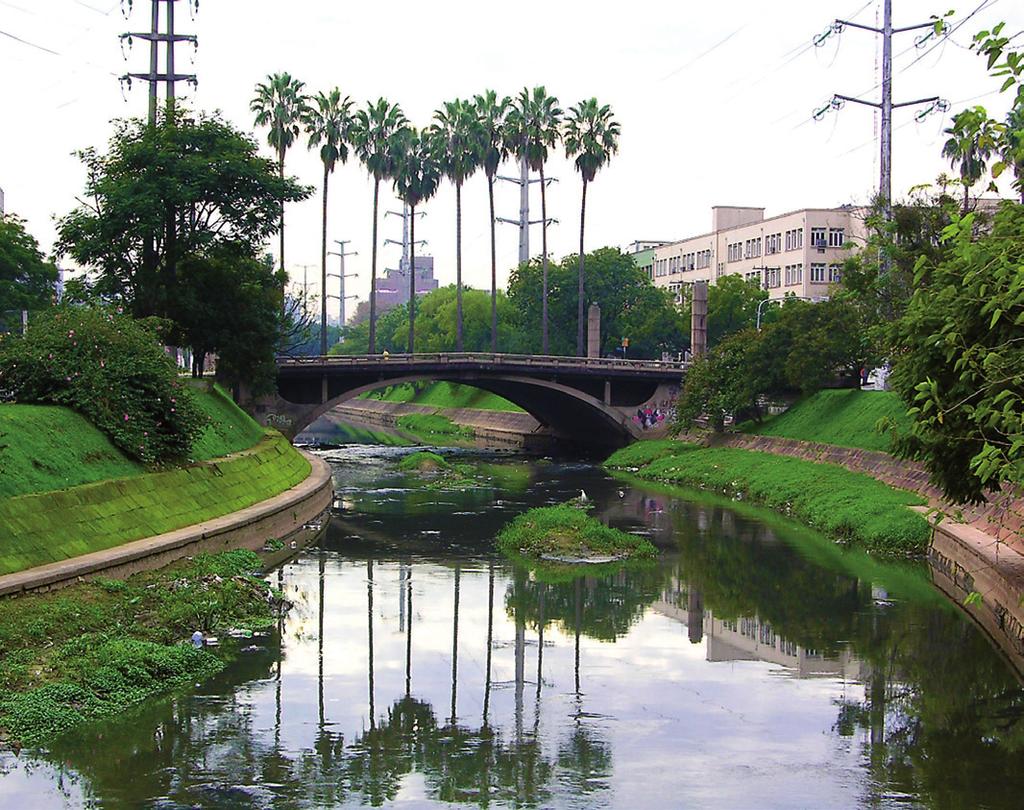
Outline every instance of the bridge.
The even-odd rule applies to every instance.
[[[524,409],[556,438],[587,444],[620,446],[643,436],[655,437],[666,434],[687,362],[477,353],[420,353],[409,355],[342,355],[278,358],[277,394],[243,403],[261,423],[278,428],[291,438],[342,402],[383,386],[418,381],[444,381],[466,384],[498,394]],[[662,415],[662,420],[647,428],[637,414],[648,410]]]

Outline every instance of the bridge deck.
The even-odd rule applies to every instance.
[[[488,353],[462,353],[443,352],[437,353],[354,355],[338,355],[277,358],[279,369],[300,369],[324,371],[361,370],[386,367],[392,371],[403,369],[423,371],[445,368],[504,371],[519,370],[528,373],[557,372],[598,376],[634,376],[665,378],[679,377],[688,367],[689,361],[661,361]]]

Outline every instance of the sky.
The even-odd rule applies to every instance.
[[[203,0],[192,19],[188,0],[178,0],[175,28],[199,36],[199,48],[179,44],[178,70],[198,74],[198,88],[179,87],[179,95],[195,108],[221,111],[236,127],[255,132],[249,105],[255,84],[272,72],[289,71],[314,92],[337,86],[359,104],[383,96],[400,104],[415,126],[426,126],[442,102],[492,88],[505,95],[542,83],[564,108],[592,96],[611,106],[622,130],[619,152],[588,189],[586,249],[652,239],[678,239],[709,231],[712,205],[764,206],[768,216],[796,209],[867,202],[878,183],[877,118],[872,108],[852,103],[813,122],[810,114],[835,92],[876,101],[881,38],[851,27],[818,47],[810,44],[837,17],[875,26],[882,0],[742,0],[611,3],[525,0],[501,7],[461,0],[344,3],[324,0]],[[6,73],[0,89],[4,149],[0,150],[0,181],[8,211],[23,217],[45,251],[53,245],[56,219],[74,208],[86,178],[74,150],[108,143],[111,119],[146,115],[147,95],[143,81],[122,93],[117,76],[147,69],[147,45],[138,39],[125,60],[117,34],[149,28],[150,0],[136,0],[127,20],[128,0],[0,0],[0,61]],[[900,34],[894,41],[894,102],[938,95],[952,102],[951,110],[915,122],[913,107],[894,113],[894,196],[950,170],[939,154],[951,114],[979,103],[1001,118],[1010,100],[968,46],[974,33],[1003,19],[1012,33],[1024,28],[1024,4],[1014,0],[894,0],[894,25],[918,24],[953,7],[955,32],[936,47],[914,47],[918,32]],[[349,290],[365,300],[369,286],[372,183],[353,158],[332,175],[329,239],[350,239]],[[556,149],[546,173],[559,180],[548,188],[549,254],[557,259],[578,249],[581,187],[575,167]],[[486,182],[479,174],[463,190],[463,279],[470,286],[489,289],[490,267]],[[286,211],[286,258],[293,280],[320,276],[320,192]],[[446,182],[416,225],[442,285],[455,282],[455,194]],[[320,158],[301,141],[287,153],[286,171],[310,186],[321,182]],[[498,225],[499,284],[503,287],[519,253],[516,226]],[[495,193],[498,216],[518,217],[518,186],[500,182]],[[381,238],[401,239],[400,219],[382,218]],[[399,247],[382,247],[380,269],[398,266]],[[389,187],[382,184],[382,210],[400,208]],[[540,253],[540,228],[533,226],[530,252]],[[539,219],[540,197],[535,184],[530,217]],[[256,134],[268,158],[265,130]]]

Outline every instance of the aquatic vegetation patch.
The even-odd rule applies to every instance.
[[[718,492],[734,500],[752,500],[789,516],[839,541],[856,544],[876,553],[895,555],[923,553],[930,538],[930,527],[924,517],[907,507],[926,503],[918,494],[891,487],[864,474],[853,472],[838,466],[760,452],[729,448],[683,448],[679,453],[659,458],[635,472],[640,477]]]
[[[223,656],[185,642],[194,631],[217,632],[231,628],[259,629],[270,625],[282,603],[279,594],[258,576],[261,561],[252,551],[236,550],[214,555],[202,554],[162,570],[141,573],[124,580],[100,580],[82,583],[53,593],[28,595],[0,600],[0,737],[13,745],[37,745],[89,720],[111,716],[154,695],[186,686],[213,675],[224,666]]]
[[[558,563],[604,563],[624,559],[650,559],[657,556],[657,550],[649,540],[605,525],[582,510],[570,505],[563,504],[555,506],[536,508],[518,516],[501,530],[497,538],[498,548],[507,555],[516,555]]]
[[[398,465],[400,470],[407,471],[434,472],[449,469],[451,465],[446,460],[442,455],[429,451],[417,451],[402,458]]]

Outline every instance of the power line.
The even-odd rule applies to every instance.
[[[995,4],[999,0],[982,0],[982,2],[969,14],[961,20],[940,39],[916,58],[898,71],[900,73],[904,72],[916,64],[955,33],[968,21],[983,10]]]
[[[662,77],[659,81],[665,81],[683,71],[702,59],[723,45],[748,26],[744,24],[710,47],[696,56],[680,67]]]
[[[31,47],[55,56],[63,56],[63,54],[59,52],[41,45],[39,45],[3,30],[0,30],[0,34],[27,46]]]

